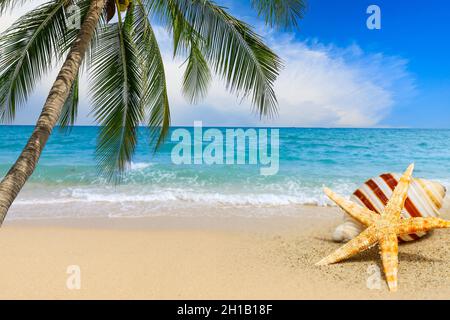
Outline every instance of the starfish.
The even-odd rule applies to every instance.
[[[436,217],[419,217],[404,219],[401,216],[411,179],[412,174],[415,164],[411,164],[402,176],[391,197],[383,211],[379,214],[359,205],[340,196],[329,189],[325,187],[324,191],[330,199],[334,201],[338,206],[355,219],[367,227],[364,231],[334,252],[317,263],[316,265],[327,265],[339,262],[379,244],[383,268],[387,283],[390,291],[397,291],[398,255],[398,236],[401,235],[420,232],[426,232],[438,228],[450,228],[450,222]]]

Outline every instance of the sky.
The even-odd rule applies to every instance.
[[[450,128],[450,1],[446,0],[308,0],[305,15],[295,30],[270,29],[253,11],[249,1],[235,0],[215,0],[234,15],[252,25],[265,41],[282,59],[285,65],[275,85],[275,89],[279,103],[279,114],[273,119],[262,119],[252,111],[251,102],[239,99],[226,91],[224,83],[218,78],[214,79],[207,97],[196,105],[191,105],[181,94],[181,77],[184,67],[182,58],[173,59],[171,41],[165,30],[160,26],[154,25],[165,63],[173,125],[193,125],[193,121],[201,121],[208,126],[278,126],[301,127],[389,127]],[[56,76],[57,68],[37,86],[34,94],[18,113],[14,124],[34,124],[50,87]],[[83,75],[78,125],[91,125],[95,123],[89,114],[90,110],[87,75]],[[38,0],[0,18],[0,31],[4,30],[20,15],[44,1]],[[370,16],[366,11],[371,4],[380,7],[381,29],[370,30],[365,23]]]

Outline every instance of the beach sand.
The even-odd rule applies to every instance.
[[[373,265],[381,267],[377,247],[340,264],[318,268],[313,264],[341,245],[331,241],[332,230],[341,220],[341,214],[337,208],[291,206],[272,210],[285,210],[292,213],[291,217],[244,218],[239,216],[239,211],[249,208],[233,209],[236,214],[225,217],[174,217],[94,219],[17,220],[7,221],[0,230],[1,271],[0,276],[0,298],[17,299],[23,298],[40,299],[357,299],[450,298],[450,274],[448,270],[450,259],[450,230],[438,230],[421,241],[400,246],[399,292],[389,293],[383,277],[380,289],[367,289],[366,281],[373,273]],[[81,272],[81,290],[69,290],[65,284],[69,276],[66,272],[70,265],[79,265]],[[254,208],[256,217],[259,209]]]

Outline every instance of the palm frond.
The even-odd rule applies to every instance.
[[[140,99],[142,90],[140,71],[140,62],[135,42],[134,42],[132,26],[135,18],[132,10],[128,10],[124,23],[120,17],[118,23],[106,25],[99,31],[98,40],[94,49],[90,68],[91,80],[91,93],[94,113],[97,121],[101,126],[98,138],[97,157],[100,171],[110,180],[119,182],[133,155],[137,141],[137,132],[139,124],[143,121],[144,117]]]
[[[65,9],[72,0],[61,0],[46,3],[31,11],[23,16],[0,36],[0,121],[10,121],[14,119],[17,107],[22,105],[33,91],[36,85],[68,48],[75,38],[77,30],[67,30]],[[84,0],[76,3],[87,3],[90,1]]]
[[[173,53],[174,57],[181,54],[188,54],[193,41],[200,41],[198,35],[192,27],[186,20],[183,14],[180,10],[177,5],[171,5],[168,1],[167,6],[168,10],[167,11],[171,18],[166,21],[166,27],[169,32],[172,33],[173,41]]]
[[[187,66],[183,78],[183,91],[185,95],[190,101],[192,103],[197,103],[198,101],[206,96],[211,80],[211,73],[207,62],[198,46],[194,41],[191,45],[190,53],[187,62]]]
[[[82,64],[79,70],[79,73],[72,86],[68,97],[65,102],[58,122],[60,130],[64,132],[69,131],[69,133],[71,128],[75,123],[78,115],[79,95],[79,89],[80,79],[90,60],[91,50],[95,43],[98,30],[105,22],[103,16],[96,28],[91,45],[88,47],[85,59],[82,60]],[[60,41],[59,50],[61,55],[69,51],[78,34],[79,30],[80,29],[74,28],[66,30],[65,35]],[[87,13],[90,6],[90,0],[72,0],[70,4],[76,4],[80,12],[80,20],[84,22],[84,18]]]
[[[9,11],[15,8],[23,5],[28,2],[32,2],[32,0],[0,0],[0,16]]]
[[[59,119],[59,123],[60,129],[65,130],[74,125],[77,117],[79,100],[79,75],[74,82],[72,86],[68,97],[64,105]]]
[[[200,50],[214,71],[222,77],[226,82],[228,89],[239,96],[250,96],[253,104],[261,115],[273,115],[277,108],[277,102],[273,86],[282,66],[281,61],[277,55],[269,49],[249,25],[229,15],[224,8],[220,7],[210,0],[154,0],[149,2],[149,6],[159,15],[161,20],[166,20],[167,25],[173,24],[172,11],[180,12],[188,26],[195,32],[196,39],[202,39],[198,42]],[[188,31],[187,35],[193,33]]]
[[[67,25],[65,30],[64,35],[60,40],[58,50],[61,56],[68,52],[72,46],[79,32],[79,28],[67,28]],[[69,17],[67,10],[68,6],[72,5],[76,5],[79,10],[80,16],[80,22],[84,21],[85,16],[87,13],[91,4],[91,0],[65,0],[66,5],[64,7],[64,15],[67,20]],[[96,29],[104,23],[104,18],[103,14]],[[89,56],[90,48],[90,46],[85,56]],[[96,32],[92,40],[95,41]]]
[[[161,145],[168,132],[170,124],[170,111],[163,59],[153,30],[149,20],[149,15],[142,0],[137,0],[136,10],[135,31],[135,42],[138,43],[138,50],[141,61],[142,78],[143,88],[141,102],[148,116],[148,125],[150,129],[151,139],[155,146],[155,150]]]
[[[252,0],[251,3],[252,7],[256,10],[259,16],[263,16],[265,20],[266,24],[270,25],[271,27],[275,26],[279,26],[285,28],[298,27],[298,20],[302,18],[304,14],[306,8],[306,4],[305,0]]]

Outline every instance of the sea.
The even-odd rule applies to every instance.
[[[450,188],[450,130],[418,129],[343,129],[311,128],[279,128],[279,167],[277,173],[272,175],[261,175],[261,164],[174,164],[172,153],[179,141],[171,141],[171,134],[180,127],[173,127],[165,143],[155,153],[147,128],[139,128],[139,141],[134,157],[120,184],[112,183],[99,173],[95,155],[98,127],[76,126],[64,132],[56,128],[45,148],[36,170],[12,206],[8,219],[71,218],[96,217],[134,217],[175,215],[214,215],[212,208],[223,208],[222,212],[233,212],[233,208],[241,208],[240,214],[251,216],[255,214],[253,208],[280,208],[268,212],[282,215],[293,210],[282,210],[290,206],[331,206],[321,190],[326,186],[345,196],[349,196],[360,185],[369,178],[387,172],[402,172],[411,163],[415,163],[415,176],[436,181]],[[33,126],[0,126],[0,175],[4,175],[17,158],[33,130]],[[193,127],[184,127],[189,132],[194,134]],[[244,152],[252,152],[250,143]],[[225,134],[226,128],[216,128]],[[203,148],[210,142],[204,141]]]

